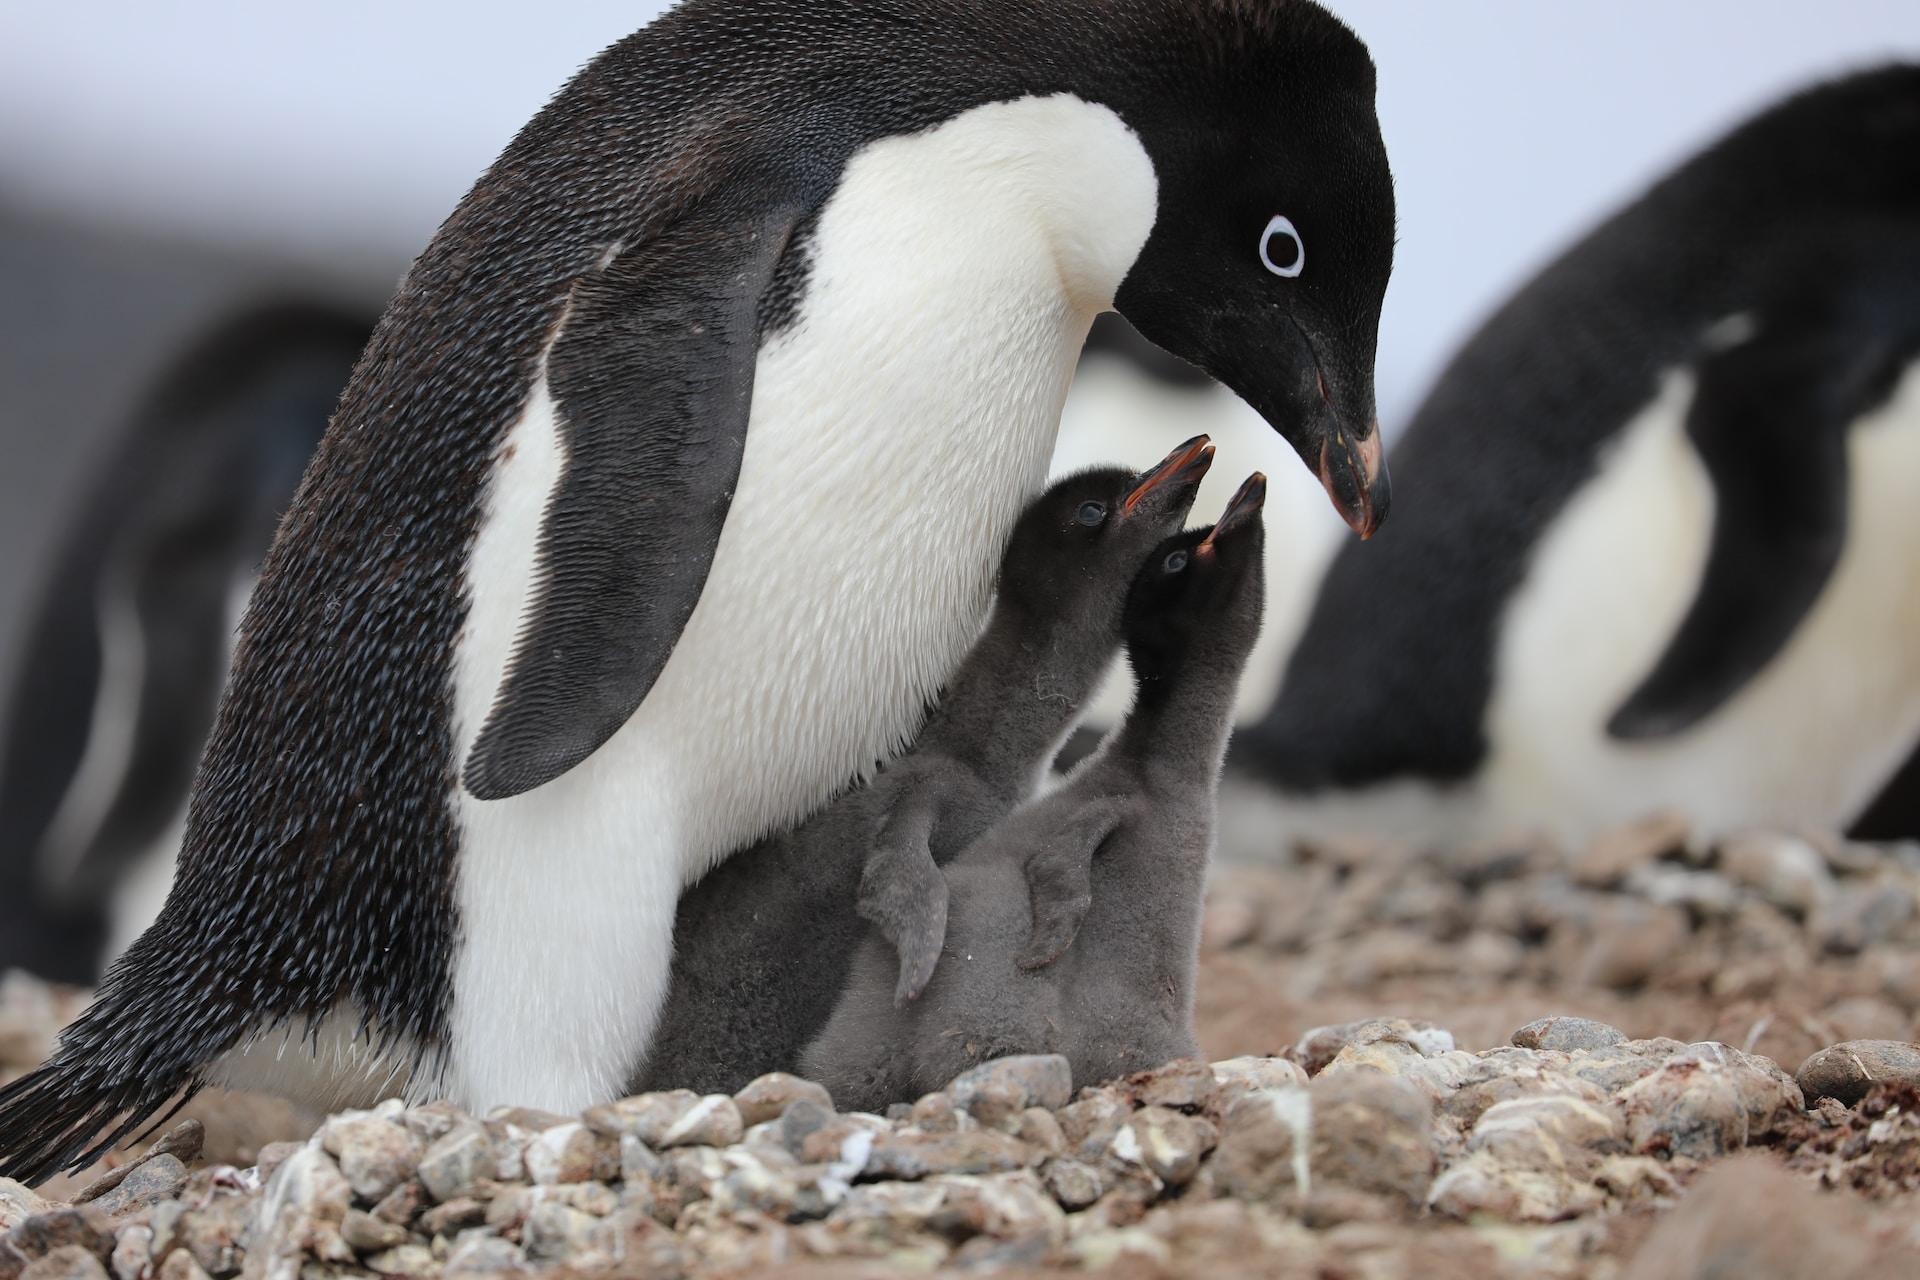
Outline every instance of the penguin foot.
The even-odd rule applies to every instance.
[[[907,851],[877,850],[865,867],[858,902],[859,913],[881,931],[900,956],[900,970],[895,993],[895,1007],[904,1008],[925,989],[937,964],[945,936],[949,893],[945,878],[923,847],[917,858]]]

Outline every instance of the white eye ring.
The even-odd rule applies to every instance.
[[[1289,278],[1298,277],[1304,269],[1305,257],[1304,240],[1288,217],[1276,215],[1269,222],[1263,232],[1259,244],[1259,257],[1266,269],[1278,276]],[[1277,265],[1269,255],[1269,246],[1276,234],[1283,234],[1291,240],[1296,251],[1287,265]]]

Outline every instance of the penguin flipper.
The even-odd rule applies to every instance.
[[[1798,305],[1770,315],[1756,335],[1712,353],[1702,361],[1686,428],[1712,480],[1716,501],[1710,549],[1701,584],[1681,624],[1653,669],[1607,722],[1611,737],[1630,740],[1663,737],[1685,730],[1721,707],[1778,655],[1817,600],[1841,555],[1848,517],[1848,427],[1890,394],[1913,345],[1885,327],[1878,307]]]
[[[700,209],[573,284],[561,333],[548,356],[547,375],[568,463],[545,515],[538,551],[539,586],[508,671],[464,768],[464,786],[481,800],[511,797],[551,781],[584,760],[624,724],[652,688],[701,594],[739,474],[751,402],[763,299],[799,214],[785,206],[748,216]]]
[[[1091,866],[1101,847],[1120,826],[1123,817],[1118,803],[1108,795],[1084,804],[1048,832],[1043,843],[1031,852],[1025,865],[1033,921],[1028,942],[1015,962],[1023,970],[1035,970],[1051,964],[1073,944],[1092,902]]]
[[[939,808],[939,795],[928,786],[908,784],[891,803],[864,865],[858,898],[858,913],[876,927],[898,954],[899,966],[894,999],[896,1007],[904,1008],[926,988],[936,967],[945,937],[948,907],[948,884],[931,854],[931,839]]]

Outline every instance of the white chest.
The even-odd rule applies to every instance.
[[[1605,735],[1604,723],[1662,653],[1694,595],[1705,562],[1713,515],[1712,487],[1683,430],[1692,381],[1675,374],[1659,399],[1629,426],[1597,476],[1552,528],[1506,614],[1487,725],[1492,751],[1480,787],[1492,818],[1561,827],[1574,840],[1599,825],[1665,806],[1688,812],[1709,830],[1763,824],[1840,824],[1873,793],[1911,747],[1920,719],[1920,479],[1920,366],[1915,366],[1889,403],[1853,427],[1849,436],[1851,518],[1841,559],[1818,600],[1781,653],[1725,706],[1686,732],[1653,742],[1620,742]]]
[[[585,763],[545,786],[503,801],[454,796],[462,833],[457,892],[464,941],[456,962],[452,1094],[473,1106],[508,1100],[567,1110],[612,1093],[639,1059],[665,984],[674,902],[683,884],[754,837],[808,813],[848,779],[899,749],[976,632],[1006,531],[1044,476],[1072,366],[1093,313],[1106,306],[1151,228],[1158,192],[1139,144],[1108,110],[1059,96],[984,106],[924,134],[881,141],[856,156],[816,226],[800,320],[761,349],[740,480],[699,602],[653,689],[628,723]],[[470,623],[456,659],[455,726],[462,757],[486,715],[529,601],[538,524],[563,462],[550,400],[542,389],[509,435],[469,569]]]

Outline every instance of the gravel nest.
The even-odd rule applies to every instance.
[[[1223,867],[1209,899],[1198,1025],[1213,1064],[1190,1061],[1073,1093],[1063,1059],[1034,1056],[989,1062],[889,1117],[839,1114],[817,1084],[768,1075],[735,1095],[647,1094],[565,1117],[512,1108],[473,1118],[444,1103],[314,1118],[239,1095],[195,1101],[190,1119],[147,1151],[109,1157],[110,1172],[32,1190],[0,1182],[0,1279],[398,1275],[859,1276],[919,1272],[1041,1274],[1100,1268],[1123,1276],[1747,1278],[1920,1274],[1920,1047],[1912,1042],[1920,985],[1920,856],[1911,848],[1762,832],[1703,847],[1678,819],[1654,817],[1569,854],[1536,839],[1436,851],[1366,841],[1293,850],[1262,865]],[[85,999],[12,974],[0,988],[0,1072],[32,1063]]]

